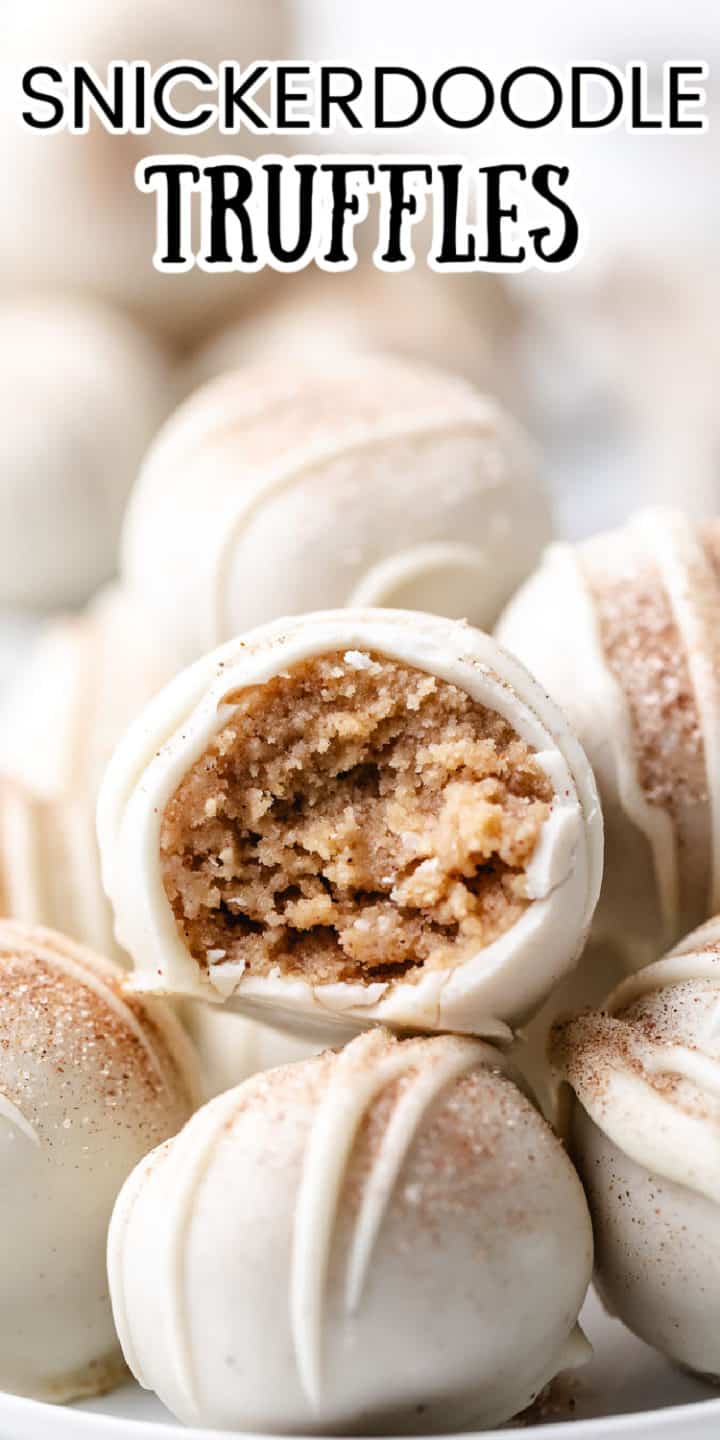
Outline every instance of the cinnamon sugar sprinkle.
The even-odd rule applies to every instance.
[[[632,718],[639,782],[649,802],[665,809],[677,818],[679,808],[707,804],[708,797],[704,745],[699,715],[683,642],[658,570],[648,558],[628,550],[604,550],[602,562],[591,545],[585,548],[581,562],[593,598],[606,662],[627,699]]]
[[[124,992],[122,980],[102,973],[102,984],[125,1010],[130,1009],[141,1028],[147,1047],[121,1014],[88,983],[34,954],[0,950],[0,1090],[43,1134],[44,1142],[53,1138],[44,1131],[43,1117],[61,1113],[66,1098],[65,1130],[79,1124],[88,1138],[99,1125],[98,1103],[114,1127],[155,1131],[159,1101],[164,1114],[176,1107],[178,1127],[188,1114],[189,1098],[184,1078],[162,1032],[137,1001]],[[84,1076],[92,1087],[93,1103],[86,1114],[82,1106],[83,1080]],[[152,1055],[162,1059],[162,1074],[153,1062]]]

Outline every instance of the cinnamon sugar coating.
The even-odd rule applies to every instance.
[[[157,1002],[147,1004],[131,993],[122,970],[55,931],[2,919],[0,923],[0,1151],[2,1158],[0,1207],[0,1390],[54,1402],[102,1393],[121,1381],[125,1373],[112,1316],[106,1269],[107,1227],[118,1191],[138,1161],[183,1125],[199,1100],[194,1055],[173,1013]]]
[[[250,973],[262,975],[277,967],[315,982],[410,978],[424,967],[445,967],[492,942],[510,928],[528,907],[524,876],[552,802],[552,788],[529,749],[508,724],[457,687],[427,673],[377,655],[352,650],[307,659],[263,684],[225,698],[236,707],[231,719],[184,778],[165,809],[161,834],[162,880],[184,942],[197,960],[210,966],[242,960]]]
[[[676,813],[679,805],[694,805],[707,803],[707,780],[702,730],[686,650],[659,572],[648,556],[607,551],[601,567],[596,556],[591,562],[589,546],[582,558],[583,570],[594,600],[603,648],[609,667],[624,692],[631,711],[639,781],[649,802]]]

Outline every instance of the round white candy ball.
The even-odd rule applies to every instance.
[[[532,565],[549,534],[549,515],[524,436],[498,407],[459,378],[387,357],[346,355],[323,374],[251,367],[221,377],[196,393],[176,412],[151,450],[130,503],[124,535],[124,571],[130,587],[145,605],[149,618],[187,660],[257,624],[286,614],[351,604],[422,608],[487,626]]]
[[[8,190],[13,196],[12,224],[6,224],[0,242],[0,268],[7,289],[25,283],[95,294],[128,308],[171,336],[192,340],[227,311],[228,304],[241,302],[257,291],[265,276],[211,275],[196,268],[180,274],[161,274],[152,265],[156,241],[155,196],[141,193],[135,183],[135,166],[150,155],[191,153],[203,159],[224,149],[253,156],[266,144],[246,130],[224,142],[214,126],[202,132],[152,130],[147,134],[109,132],[95,116],[86,135],[33,129],[18,122],[17,109],[23,70],[39,63],[57,66],[90,62],[104,84],[108,65],[115,61],[148,61],[154,71],[167,62],[194,61],[216,68],[221,60],[253,61],[278,58],[287,43],[287,10],[283,0],[214,0],[179,6],[172,0],[145,0],[141,8],[128,0],[98,6],[94,0],[73,0],[72,7],[59,7],[54,0],[34,0],[30,5],[15,7],[4,42],[4,60],[14,83],[6,86],[5,123],[0,129],[0,153]],[[168,97],[178,111],[191,112],[204,97],[194,85],[177,84]],[[31,107],[47,118],[47,104]]]
[[[284,277],[276,283],[271,305],[259,306],[214,334],[191,360],[186,377],[191,388],[220,374],[248,364],[291,366],[327,374],[350,353],[380,352],[437,366],[463,377],[488,393],[500,397],[514,415],[525,405],[524,389],[512,353],[519,322],[505,283],[497,275],[437,275],[422,264],[396,275],[378,270],[366,259],[353,270],[331,275],[306,271]]]
[[[0,1274],[0,1388],[48,1400],[61,1401],[106,1390],[122,1378],[122,1361],[112,1320],[105,1264],[106,1229],[117,1193],[133,1167],[154,1146],[177,1131],[191,1115],[196,1099],[194,1056],[174,1016],[160,1004],[145,1004],[128,993],[121,970],[52,931],[0,921]]]
[[[116,1320],[130,1368],[186,1423],[229,1429],[328,1434],[454,1428],[466,1423],[499,1424],[526,1405],[559,1369],[583,1359],[588,1347],[575,1327],[591,1271],[592,1239],[583,1191],[559,1142],[513,1082],[499,1053],[477,1042],[453,1037],[398,1042],[376,1029],[345,1048],[259,1076],[207,1105],[176,1139],[140,1164],[118,1199],[109,1236],[109,1269]]]
[[[720,1037],[717,1020],[720,1004],[720,928],[717,919],[693,935],[671,955],[622,982],[599,1011],[589,1011],[557,1026],[552,1054],[560,1075],[574,1091],[568,1125],[570,1149],[586,1189],[596,1237],[596,1283],[606,1306],[634,1332],[674,1361],[698,1372],[720,1378],[720,1226]]]
[[[172,387],[167,359],[147,337],[123,316],[99,304],[36,298],[1,305],[2,344],[0,362],[0,604],[42,608],[79,603],[114,571],[119,530],[127,498],[143,453],[172,405]]]

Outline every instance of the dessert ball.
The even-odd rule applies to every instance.
[[[104,84],[111,61],[147,61],[154,72],[169,61],[190,60],[216,68],[221,60],[237,59],[241,63],[278,58],[287,47],[288,11],[284,0],[212,0],[178,6],[174,0],[145,0],[140,8],[129,0],[99,6],[94,0],[74,0],[71,7],[58,6],[54,0],[34,0],[31,5],[14,7],[7,19],[3,57],[13,83],[6,86],[4,124],[0,130],[0,153],[9,193],[13,195],[12,223],[5,224],[0,242],[0,268],[8,293],[20,283],[94,294],[127,308],[173,338],[193,340],[226,313],[228,305],[240,304],[263,285],[265,275],[209,275],[196,268],[182,274],[162,274],[153,268],[156,235],[155,196],[141,193],[135,185],[135,166],[150,155],[194,154],[203,159],[224,151],[251,157],[267,149],[267,142],[244,129],[237,136],[221,137],[214,126],[203,132],[170,132],[154,126],[148,134],[111,133],[93,116],[87,134],[34,130],[17,121],[22,70],[35,64],[92,64]],[[191,112],[203,98],[192,84],[184,83],[172,87],[167,100],[179,112]],[[132,96],[134,80],[129,76],[126,87]],[[53,228],[50,244],[44,217]],[[34,106],[46,118],[48,106]]]
[[[720,524],[698,524],[677,511],[653,510],[639,513],[624,528],[575,546],[555,545],[503,615],[496,635],[527,664],[564,710],[583,743],[596,775],[604,811],[607,839],[605,876],[594,928],[598,937],[624,946],[631,969],[653,959],[720,907]]]
[[[127,965],[128,956],[115,944],[112,914],[101,883],[95,817],[100,778],[119,736],[173,672],[167,657],[156,653],[143,618],[114,584],[101,592],[81,614],[54,619],[44,627],[20,668],[0,716],[0,913],[31,923],[49,926]]]
[[[599,1011],[587,1011],[555,1028],[552,1059],[574,1093],[568,1123],[570,1147],[586,1189],[596,1239],[596,1281],[602,1300],[632,1331],[675,1361],[703,1374],[720,1377],[720,1172],[717,1161],[720,1122],[720,923],[717,919],[686,940],[676,952],[622,982]]]
[[[582,1362],[589,1349],[576,1323],[593,1264],[591,1232],[583,1190],[560,1143],[515,1083],[499,1053],[481,1042],[451,1036],[399,1041],[376,1030],[333,1052],[255,1078],[204,1107],[178,1137],[141,1162],[119,1197],[109,1233],[109,1270],[115,1318],[129,1366],[185,1424],[284,1433],[357,1434],[445,1430],[471,1423],[495,1426],[526,1406],[559,1369]],[[542,1306],[528,1303],[529,1294],[544,1296]]]
[[[40,797],[84,796],[94,812],[100,779],[117,740],[139,712],[176,672],[172,657],[159,646],[141,611],[118,585],[113,583],[104,588],[81,613],[52,619],[40,631],[18,671],[0,712],[0,772],[13,777]]]
[[[553,1124],[558,1125],[562,1087],[551,1061],[550,1048],[552,1029],[558,1018],[573,1014],[585,1007],[600,1007],[607,994],[627,975],[625,950],[610,944],[590,939],[575,969],[560,980],[537,1013],[516,1035],[510,1051],[514,1062],[530,1086],[544,1113]]]
[[[0,915],[28,924],[49,927],[127,965],[127,957],[115,941],[112,911],[102,888],[93,810],[82,794],[66,794],[51,798],[38,795],[9,777],[0,775]]]
[[[166,357],[128,319],[101,305],[69,300],[33,298],[0,304],[0,427],[3,437],[0,466],[0,605],[42,608],[79,603],[114,571],[119,531],[127,497],[143,453],[171,406],[172,391]]]
[[[304,1059],[315,1053],[320,1047],[302,1038],[249,1019],[227,1008],[193,1000],[180,1005],[181,1017],[190,1034],[199,1058],[203,1093],[209,1099],[239,1085],[242,1081],[259,1072]]]
[[[98,812],[105,887],[115,910],[117,939],[136,959],[135,983],[142,989],[232,1002],[239,1009],[317,1032],[378,1022],[420,1030],[450,1029],[498,1037],[531,1013],[578,957],[596,903],[602,871],[602,821],[590,766],[563,717],[523,668],[489,637],[461,622],[410,612],[347,609],[285,619],[232,642],[185,671],[152,703],[122,740],[105,775]]]
[[[160,1003],[145,1004],[127,992],[121,970],[55,932],[2,920],[0,924],[0,1145],[2,1180],[0,1195],[0,1389],[46,1400],[61,1401],[108,1390],[122,1378],[123,1366],[112,1318],[105,1261],[107,1227],[117,1194],[130,1171],[150,1149],[177,1132],[191,1114],[196,1100],[194,1059],[187,1040],[171,1013]]]
[[[377,270],[368,258],[353,270],[331,275],[308,271],[277,278],[271,305],[257,309],[216,333],[193,358],[187,372],[189,385],[198,385],[221,373],[252,363],[297,367],[326,375],[351,352],[380,352],[439,366],[476,384],[482,391],[501,396],[514,414],[522,397],[517,365],[512,365],[512,344],[519,324],[506,284],[497,275],[437,275],[422,264],[396,275]]]
[[[354,604],[426,609],[487,625],[532,566],[549,533],[548,513],[525,441],[508,418],[463,380],[387,357],[349,355],[321,376],[303,367],[248,368],[218,378],[180,407],[150,452],[129,507],[123,543],[125,577],[154,626],[188,661],[256,624],[316,608]]]

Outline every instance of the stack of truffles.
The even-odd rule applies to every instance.
[[[216,1099],[177,1137],[136,1170],[121,1193],[110,1231],[109,1275],[118,1332],[131,1369],[186,1423],[326,1431],[498,1423],[525,1407],[556,1373],[586,1354],[576,1322],[591,1273],[591,1228],[582,1188],[559,1142],[529,1100],[502,1047],[577,958],[590,923],[601,879],[601,818],[590,766],[559,711],[517,662],[467,623],[406,611],[347,609],[299,615],[244,634],[182,672],[150,705],[121,742],[106,773],[99,802],[99,843],[119,941],[136,962],[131,984],[137,993],[203,999],[284,1023],[341,1048],[264,1075]],[[552,1298],[540,1317],[522,1299],[540,1280]]]
[[[549,529],[529,447],[513,423],[466,381],[405,361],[355,354],[334,362],[332,375],[283,375],[262,365],[212,381],[171,418],[147,457],[126,513],[121,579],[76,622],[51,631],[5,718],[0,753],[0,1085],[1,1385],[22,1395],[61,1400],[104,1391],[130,1371],[186,1424],[272,1433],[417,1433],[505,1423],[590,1351],[578,1324],[596,1253],[599,1290],[609,1307],[652,1344],[701,1373],[720,1374],[714,1315],[718,1212],[720,929],[711,923],[683,943],[682,933],[712,916],[720,883],[720,756],[716,756],[720,550],[715,528],[659,511],[577,549],[553,547],[528,581]],[[601,999],[620,970],[624,980],[601,1009],[558,1018],[567,1001]],[[529,1071],[540,1080],[567,1149],[530,1093]],[[509,600],[496,640],[484,632]],[[603,879],[603,809],[609,850]],[[113,954],[98,960],[78,940]]]

